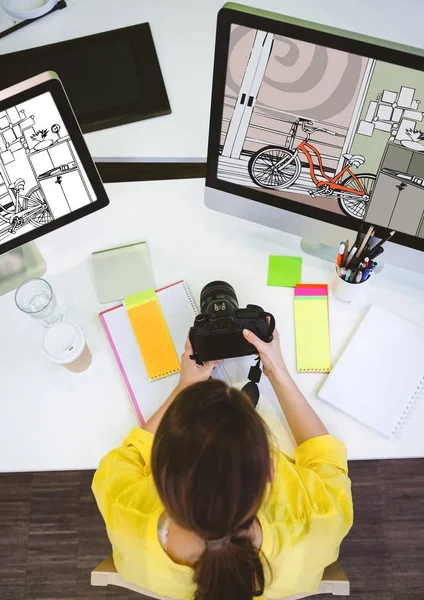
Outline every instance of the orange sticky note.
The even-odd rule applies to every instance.
[[[154,292],[150,290],[141,294],[128,297],[125,301],[127,312],[148,376],[151,381],[176,373],[180,371],[180,363],[159,302]]]

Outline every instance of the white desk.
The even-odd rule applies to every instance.
[[[215,36],[216,14],[226,0],[67,0],[68,8],[58,11],[5,38],[0,40],[0,54],[6,53],[145,22],[150,22],[172,109],[171,115],[88,134],[86,139],[93,157],[186,158],[202,158],[206,156]],[[347,2],[336,0],[304,0],[295,2],[287,0],[242,0],[241,3],[307,20],[419,47],[423,47],[422,24],[424,20],[424,3],[414,0],[404,0],[400,3],[389,3],[385,0],[358,0]]]
[[[82,326],[93,354],[93,365],[83,374],[72,374],[44,358],[41,347],[43,328],[17,310],[12,293],[0,298],[1,330],[0,357],[0,471],[56,470],[94,468],[103,454],[121,441],[137,422],[97,315],[105,306],[98,303],[90,272],[90,255],[93,250],[136,240],[148,240],[157,287],[185,278],[197,300],[202,286],[213,279],[225,279],[234,286],[241,306],[249,302],[259,304],[276,316],[287,363],[301,389],[333,433],[346,441],[351,459],[424,457],[424,403],[402,440],[391,443],[315,398],[315,393],[323,378],[322,374],[295,374],[292,289],[266,287],[268,254],[300,254],[299,238],[208,210],[203,205],[203,179],[162,182],[114,184],[106,186],[112,202],[108,208],[41,238],[37,243],[48,264],[47,276],[66,309],[67,316]],[[414,287],[392,281],[393,270],[388,269],[369,286],[369,301],[378,303],[424,326],[424,278],[415,278]],[[330,297],[332,358],[334,362],[366,310],[366,302],[350,308]],[[304,256],[303,282],[327,282],[331,275],[331,264]],[[275,407],[276,403],[265,382],[263,390]]]

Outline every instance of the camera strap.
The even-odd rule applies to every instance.
[[[261,360],[259,355],[256,359],[256,364],[251,367],[249,371],[248,377],[248,381],[242,389],[242,391],[248,395],[252,402],[255,409],[259,401],[260,393],[258,384],[261,378],[262,372],[260,366]],[[269,342],[272,341],[273,337],[272,335],[274,331],[275,327],[275,320],[274,316],[270,313],[264,313],[265,316],[269,318],[269,327],[268,331],[269,337]]]
[[[261,378],[262,372],[260,365],[260,357],[257,357],[256,364],[251,367],[249,371],[248,377],[248,381],[242,389],[242,391],[248,395],[256,409],[258,403],[260,395],[258,384]]]

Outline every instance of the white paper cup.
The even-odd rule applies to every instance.
[[[360,298],[363,294],[366,285],[369,281],[370,277],[365,281],[361,283],[354,283],[348,282],[343,279],[338,275],[337,270],[335,270],[333,278],[330,285],[334,297],[343,302],[349,303]]]
[[[53,362],[61,365],[70,371],[77,373],[85,371],[90,365],[92,361],[92,355],[86,343],[83,332],[79,326],[69,322],[59,322],[51,326],[46,332],[43,339],[43,349],[46,356]]]

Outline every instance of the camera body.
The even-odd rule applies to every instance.
[[[255,347],[246,340],[242,333],[243,329],[248,329],[265,342],[270,342],[275,325],[274,317],[258,306],[249,304],[244,308],[239,308],[237,299],[234,289],[227,282],[215,281],[206,285],[202,290],[200,300],[201,312],[195,319],[194,324],[189,333],[189,337],[193,350],[193,357],[198,364],[213,360],[246,356],[258,353]]]

